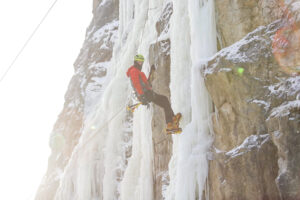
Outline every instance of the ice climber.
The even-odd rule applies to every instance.
[[[130,78],[132,86],[138,99],[141,103],[143,105],[147,105],[151,102],[163,108],[164,110],[166,123],[167,123],[166,131],[168,134],[177,133],[181,133],[181,129],[179,127],[179,121],[181,117],[181,114],[179,113],[175,115],[172,109],[169,101],[167,97],[156,93],[153,91],[151,86],[148,81],[150,77],[151,73],[147,79],[144,73],[141,71],[144,60],[144,57],[141,55],[136,55],[134,58],[134,65],[129,68],[127,72],[127,76]]]

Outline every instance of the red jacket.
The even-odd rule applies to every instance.
[[[127,76],[130,77],[132,85],[137,93],[140,95],[144,94],[145,91],[150,90],[152,89],[144,73],[140,71],[140,70],[133,66],[132,66],[128,69],[127,74]]]

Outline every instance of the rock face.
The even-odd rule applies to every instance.
[[[90,25],[87,30],[85,42],[77,59],[74,64],[75,73],[71,80],[65,96],[65,102],[64,107],[56,122],[51,135],[50,144],[52,152],[48,162],[48,170],[39,188],[35,198],[37,200],[53,200],[59,184],[60,178],[81,135],[82,131],[83,121],[90,110],[91,102],[95,99],[101,97],[104,88],[103,84],[105,80],[107,67],[112,56],[112,51],[118,27],[118,7],[119,1],[103,1],[95,0],[93,4],[93,11],[94,17]]]
[[[165,124],[165,120],[164,113],[163,109],[158,107],[159,106],[154,105],[153,117],[152,124],[152,133],[153,143],[154,159],[153,163],[154,167],[154,199],[163,199],[162,194],[165,187],[169,183],[168,170],[168,166],[172,153],[172,136],[167,136],[164,132]],[[155,65],[156,67],[155,73],[153,74],[152,81],[152,85],[153,89],[156,93],[164,95],[170,97],[170,91],[169,87],[170,81],[170,39],[158,41],[150,47],[150,65]],[[159,20],[156,24],[156,28],[158,36],[162,36],[168,33],[169,29],[169,21],[173,11],[172,3],[168,3],[165,7]]]
[[[243,38],[246,34],[255,29],[259,26],[268,24],[281,17],[282,15],[283,5],[281,0],[255,0],[243,1],[239,0],[235,1],[229,0],[224,0],[220,1],[215,1],[216,11],[217,30],[218,30],[219,49],[226,47],[230,45]]]
[[[283,72],[273,55],[272,38],[281,27],[284,22],[278,21],[267,26],[258,28],[236,43],[220,51],[209,63],[204,72],[206,80],[206,85],[217,110],[213,117],[213,124],[215,135],[215,140],[212,149],[214,155],[210,163],[209,181],[210,191],[210,199],[262,199],[300,199],[299,192],[299,166],[294,162],[299,162],[299,148],[294,144],[299,144],[299,132],[300,128],[299,113],[299,97],[300,91],[299,76],[291,76]]]
[[[287,200],[300,199],[300,168],[299,166],[300,158],[299,154],[300,150],[299,146],[300,140],[300,104],[299,100],[300,88],[300,76],[280,80],[274,87],[275,90],[271,92],[271,98],[276,102],[267,121],[268,132],[272,135],[272,139],[278,150],[278,155],[279,159],[278,162],[279,168],[278,177],[275,179],[282,198]],[[285,99],[285,101],[281,100]]]

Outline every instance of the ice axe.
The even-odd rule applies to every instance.
[[[139,107],[142,103],[138,103],[133,105],[128,105],[127,108],[127,110],[132,112],[133,113],[135,109]]]

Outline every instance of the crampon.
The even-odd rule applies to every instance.
[[[142,103],[138,103],[133,105],[128,105],[127,108],[127,110],[132,112],[133,113],[137,107],[138,108],[141,104]]]
[[[173,118],[173,122],[167,124],[166,131],[165,129],[166,133],[167,134],[179,134],[183,131],[182,130],[179,126],[179,123],[182,116],[181,113],[176,114]]]

